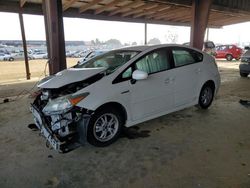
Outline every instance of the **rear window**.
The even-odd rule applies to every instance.
[[[175,67],[178,67],[195,63],[201,62],[203,60],[203,56],[202,54],[198,52],[193,50],[183,49],[176,49],[172,50],[173,57],[175,65]]]

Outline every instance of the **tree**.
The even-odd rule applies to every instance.
[[[132,46],[136,46],[137,44],[137,42],[132,42]]]
[[[95,45],[101,45],[102,44],[100,40],[97,38],[95,40]]]
[[[104,43],[106,44],[106,45],[114,48],[117,47],[118,47],[122,46],[121,42],[119,40],[115,39],[110,39]]]
[[[177,43],[178,39],[178,33],[177,35],[176,31],[172,31],[168,30],[166,35],[165,36],[166,42],[169,43]]]
[[[148,44],[152,44],[156,45],[157,44],[161,44],[161,41],[157,38],[152,38],[154,39],[150,39],[148,43]]]

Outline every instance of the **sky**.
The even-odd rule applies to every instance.
[[[137,44],[144,44],[144,24],[138,23],[119,22],[109,21],[103,21],[83,19],[73,18],[64,18],[64,24],[65,40],[89,41],[97,38],[101,41],[105,41],[112,38],[120,40],[123,43],[128,43],[137,42]],[[220,29],[209,29],[209,40],[213,41],[217,44],[233,44],[250,42],[250,38],[248,30],[250,27],[250,22],[226,26]],[[181,43],[188,42],[190,37],[190,27],[170,26],[164,25],[148,24],[147,30],[148,40],[155,38],[159,38],[162,43],[169,43],[169,36],[174,34],[176,43]],[[21,40],[21,35],[18,15],[11,13],[0,13],[0,20],[2,26],[0,30],[0,40]],[[27,40],[45,40],[44,18],[42,16],[28,15],[24,15],[24,21]]]

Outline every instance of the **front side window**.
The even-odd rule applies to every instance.
[[[168,61],[166,51],[164,50],[158,50],[160,51],[155,51],[147,55],[138,61],[137,61],[136,65],[136,69],[141,70],[148,73],[148,74],[152,74],[153,73],[162,71],[167,70],[170,68],[170,65]]]
[[[113,72],[120,67],[126,63],[132,58],[140,52],[135,51],[123,50],[117,50],[115,51],[111,51],[107,53],[95,57],[85,62],[85,61],[74,66],[74,68],[95,68],[102,67],[106,68],[107,75]]]
[[[200,53],[193,50],[179,49],[176,49],[172,50],[173,57],[175,65],[175,67],[178,67],[191,64],[198,62],[201,62],[203,59],[203,55]]]

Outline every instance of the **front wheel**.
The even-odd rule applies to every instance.
[[[104,147],[109,145],[116,141],[119,137],[121,132],[121,127],[123,126],[124,122],[123,118],[119,112],[118,112],[114,109],[103,109],[101,110],[96,112],[90,120],[88,128],[87,137],[88,142],[93,145],[99,147]]]
[[[232,61],[233,57],[233,56],[229,54],[227,55],[226,56],[227,61]]]
[[[243,77],[247,77],[248,75],[248,73],[244,73],[240,72],[240,76]]]
[[[214,91],[213,87],[210,86],[212,85],[207,84],[203,86],[200,93],[199,99],[198,106],[203,109],[207,109],[212,103],[214,95]]]
[[[9,61],[14,61],[14,59],[15,58],[11,57],[10,56]]]

